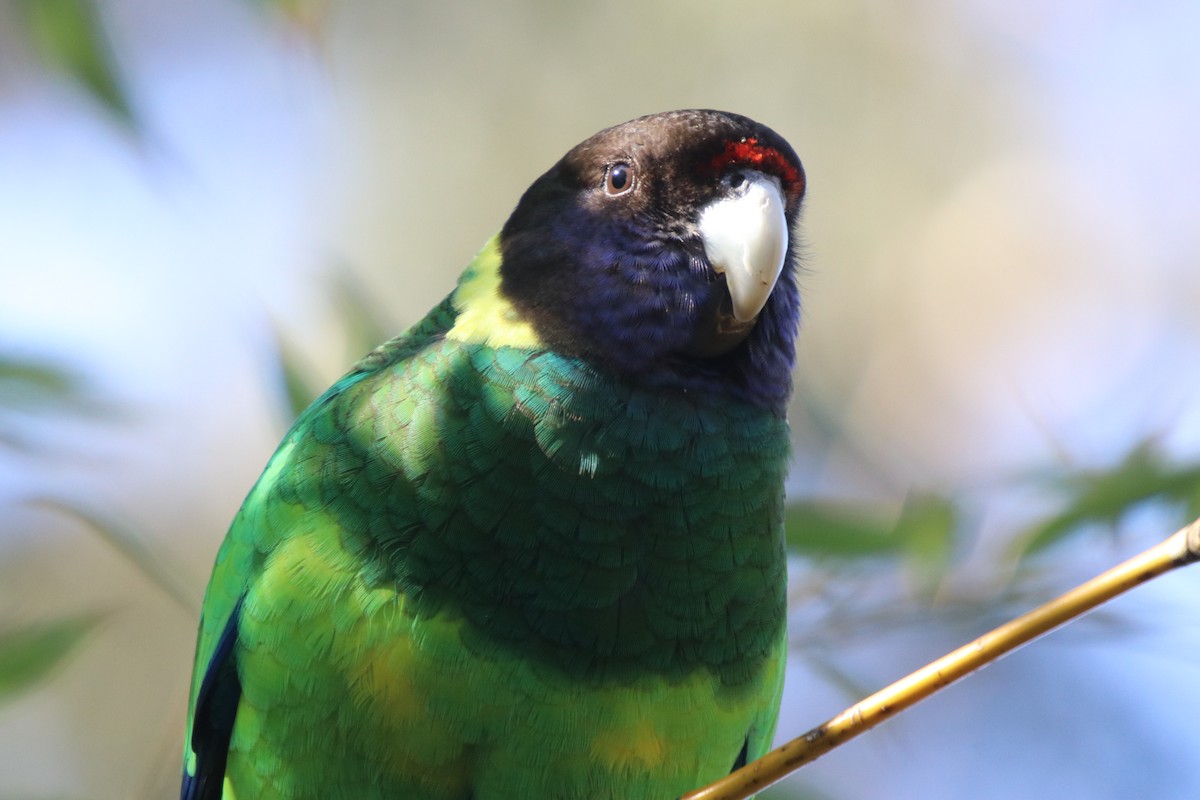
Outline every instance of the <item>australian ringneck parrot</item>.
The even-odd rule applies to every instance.
[[[182,790],[184,800],[365,800],[674,799],[766,752],[775,727],[784,673],[786,575],[781,509],[790,441],[785,417],[799,311],[794,232],[805,186],[802,164],[784,138],[748,118],[715,111],[678,111],[643,117],[599,132],[570,151],[526,191],[501,231],[475,256],[451,294],[408,331],[369,354],[300,415],[245,501],[218,553],[203,607],[190,699]]]

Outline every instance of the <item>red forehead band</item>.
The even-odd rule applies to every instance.
[[[776,148],[760,144],[756,138],[748,138],[735,142],[727,142],[724,151],[711,160],[710,165],[714,171],[719,171],[731,164],[745,165],[780,177],[784,184],[784,189],[790,198],[800,194],[804,187],[803,179],[795,166]]]

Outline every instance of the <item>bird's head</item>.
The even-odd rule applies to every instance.
[[[795,229],[805,189],[804,170],[792,147],[774,131],[747,118],[719,111],[687,110],[642,117],[602,131],[576,146],[527,190],[500,234],[500,291],[548,347],[642,380],[688,387],[726,386],[761,404],[780,409],[788,394],[798,314]]]

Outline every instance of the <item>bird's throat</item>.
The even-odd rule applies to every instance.
[[[700,358],[711,358],[723,355],[739,345],[752,331],[757,320],[742,321],[737,319],[733,312],[732,300],[727,287],[725,276],[720,275],[711,292],[708,301],[698,316],[695,333],[685,349],[685,355]]]

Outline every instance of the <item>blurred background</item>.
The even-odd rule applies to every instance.
[[[0,800],[156,798],[174,797],[197,613],[211,560],[226,527],[298,407],[378,340],[398,332],[446,294],[475,251],[502,223],[522,190],[571,146],[600,128],[649,112],[695,106],[734,110],[769,124],[792,142],[808,169],[803,319],[792,421],[797,446],[788,531],[793,550],[793,652],[779,738],[794,737],[895,678],[1162,538],[1200,511],[1200,106],[1200,5],[1190,3],[813,0],[752,4],[644,0],[572,5],[538,0],[493,2],[16,0],[0,5]],[[1182,572],[1149,584],[827,756],[769,794],[770,798],[1190,798],[1200,795],[1200,576]]]

